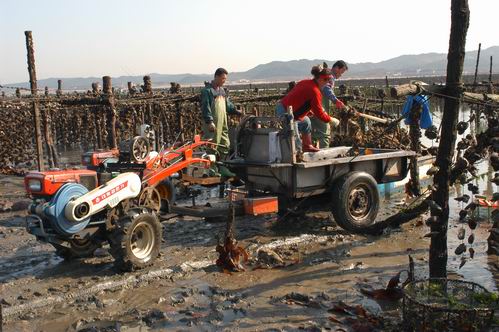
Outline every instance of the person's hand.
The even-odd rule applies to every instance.
[[[338,127],[340,123],[340,121],[338,119],[331,117],[330,124],[333,129]]]
[[[208,125],[208,130],[211,132],[215,132],[216,128],[216,127],[213,122],[210,122]]]
[[[335,103],[336,108],[339,109],[343,109],[345,106],[343,102],[341,100],[337,99]]]

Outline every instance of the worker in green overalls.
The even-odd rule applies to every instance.
[[[331,101],[334,102],[337,110],[344,108],[345,106],[341,100],[337,99],[334,93],[334,89],[335,81],[339,79],[348,68],[346,61],[340,60],[335,62],[331,70],[332,76],[331,80],[321,89],[323,109],[331,116]],[[319,141],[319,148],[325,148],[329,147],[331,136],[331,131],[330,124],[326,123],[315,117],[311,117],[312,132],[312,140],[315,146]],[[327,65],[324,61],[323,67],[327,68]]]
[[[241,111],[237,110],[233,104],[229,100],[223,87],[229,73],[223,68],[218,68],[215,72],[213,81],[201,91],[201,107],[203,120],[202,131],[203,133],[202,138],[205,140],[210,140],[217,145],[212,152],[217,156],[217,160],[226,160],[230,149],[230,145],[227,113],[241,115]],[[218,171],[214,164],[211,170],[214,176],[232,177],[236,176],[226,166],[219,166]]]

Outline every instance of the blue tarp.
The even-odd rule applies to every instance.
[[[430,111],[430,105],[428,99],[428,97],[420,95],[413,96],[409,95],[407,98],[403,108],[402,114],[405,118],[405,124],[410,125],[411,121],[409,115],[414,102],[419,103],[422,107],[422,111],[420,117],[420,126],[422,129],[426,129],[432,125],[432,119]]]

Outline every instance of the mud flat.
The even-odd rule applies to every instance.
[[[361,288],[375,289],[384,288],[390,278],[400,271],[407,269],[409,254],[416,261],[416,277],[427,277],[429,239],[423,236],[429,231],[420,218],[398,229],[389,231],[378,237],[351,235],[337,227],[328,213],[311,211],[301,220],[277,225],[275,217],[259,218],[250,217],[238,218],[236,224],[236,237],[252,256],[245,272],[224,273],[215,265],[217,237],[224,235],[225,223],[210,223],[193,218],[176,218],[164,221],[164,240],[159,261],[149,269],[133,273],[119,273],[112,267],[112,258],[103,250],[96,253],[99,257],[66,263],[56,256],[51,246],[40,243],[24,230],[24,193],[21,177],[5,176],[1,178],[2,201],[13,204],[9,210],[0,214],[0,276],[4,325],[3,331],[144,331],[161,329],[176,330],[262,330],[274,331],[347,329],[363,322],[362,317],[346,317],[331,310],[339,301],[360,306],[377,319],[375,328],[381,331],[398,330],[400,321],[400,307],[396,301],[376,301],[360,292]],[[498,291],[499,263],[497,256],[486,255],[486,240],[490,224],[483,220],[475,231],[475,257],[459,269],[460,259],[450,253],[449,270],[451,277],[475,281],[492,291]],[[462,226],[455,221],[449,232],[449,253],[458,245],[457,232]],[[401,199],[393,197],[384,204],[382,218],[392,214],[398,209],[397,202]],[[279,259],[263,259],[262,249],[276,254]],[[456,201],[452,219],[457,221],[458,205]]]

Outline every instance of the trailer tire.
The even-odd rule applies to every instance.
[[[115,260],[115,265],[119,270],[126,271],[132,271],[144,268],[152,264],[159,255],[161,245],[162,233],[162,226],[157,216],[150,210],[146,208],[136,208],[131,210],[123,217],[118,221],[118,225],[109,236],[109,240],[111,249],[110,252]]]
[[[349,231],[357,233],[362,233],[364,229],[374,223],[379,209],[379,195],[375,179],[367,173],[355,171],[347,174],[340,178],[333,184],[332,197],[332,212],[335,220],[339,226]]]

